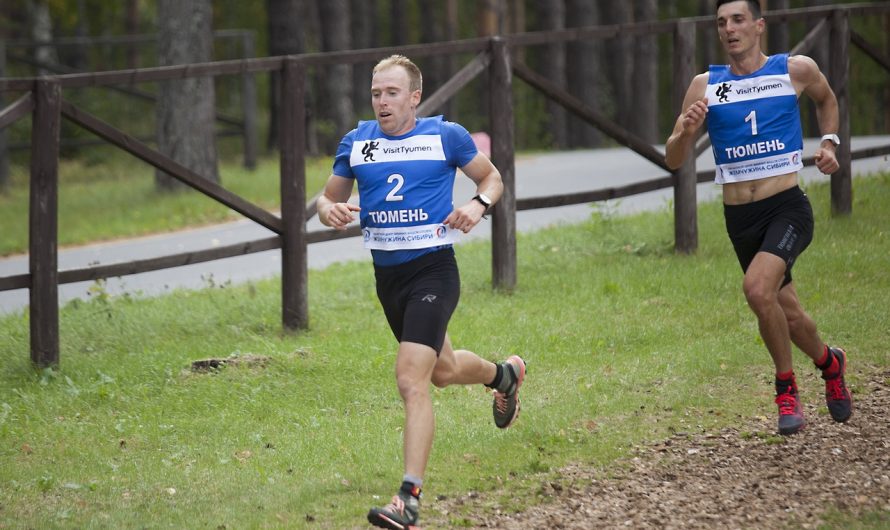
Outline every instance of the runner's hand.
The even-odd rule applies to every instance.
[[[352,212],[358,212],[362,209],[359,206],[348,203],[338,202],[340,203],[333,203],[331,207],[328,210],[326,215],[328,225],[337,230],[345,230],[348,224],[354,221],[356,219]]]
[[[824,174],[829,175],[839,170],[839,164],[836,158],[836,154],[833,149],[821,147],[816,152],[814,156],[817,168]]]
[[[683,130],[687,134],[691,134],[697,131],[702,125],[707,115],[708,109],[707,102],[707,98],[702,98],[702,99],[694,102],[685,112],[683,116],[682,123]]]
[[[471,230],[478,224],[486,210],[482,204],[475,200],[472,200],[463,206],[452,211],[443,223],[454,229],[467,233]]]

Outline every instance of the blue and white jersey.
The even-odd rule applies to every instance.
[[[402,136],[389,136],[382,132],[376,120],[361,122],[341,140],[334,163],[333,174],[343,177],[356,179],[361,203],[360,221],[366,248],[370,248],[375,265],[388,266],[406,262],[454,243],[460,232],[442,224],[453,209],[453,186],[457,168],[467,165],[477,155],[477,149],[467,130],[460,125],[437,116],[417,119],[414,130]]]
[[[802,167],[803,141],[797,95],[788,71],[788,54],[769,56],[764,66],[750,75],[738,76],[733,74],[728,65],[712,65],[709,70],[709,77],[706,93],[708,104],[707,126],[717,167],[715,182],[720,184],[756,180],[799,171]]]

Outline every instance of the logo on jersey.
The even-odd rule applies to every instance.
[[[446,160],[442,139],[439,135],[416,135],[411,137],[396,140],[385,138],[377,138],[354,142],[349,164],[353,167],[364,164],[383,163],[392,162],[400,163],[412,161],[441,161]]]
[[[364,161],[369,163],[369,161],[373,162],[375,161],[373,152],[378,149],[379,142],[373,141],[368,141],[362,149],[361,151],[364,156]]]
[[[426,294],[422,299],[423,302],[433,303],[437,300],[437,296],[433,294]]]
[[[716,94],[719,98],[719,102],[723,103],[729,101],[728,97],[728,93],[732,91],[730,83],[723,82],[716,90]]]
[[[756,94],[760,94],[766,92],[780,91],[784,88],[784,84],[780,82],[765,83],[767,84],[757,85],[752,86],[742,89],[740,89],[736,92],[740,95]]]
[[[767,100],[775,97],[790,96],[796,100],[797,94],[788,74],[766,74],[749,78],[735,79],[715,79],[710,82],[707,89],[708,101],[708,106],[725,105],[732,105],[743,102],[758,100]]]

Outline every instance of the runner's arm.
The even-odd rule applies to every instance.
[[[689,153],[695,140],[698,136],[698,132],[705,120],[708,110],[705,95],[708,77],[707,72],[696,76],[688,87],[682,106],[682,112],[678,117],[671,135],[666,142],[665,150],[666,154],[665,159],[666,164],[672,169],[677,169],[682,165]]]
[[[837,99],[827,80],[815,62],[807,56],[798,55],[788,58],[789,74],[798,93],[803,93],[810,97],[814,103],[819,127],[821,134],[837,134],[839,127],[839,111]],[[823,174],[830,174],[836,171],[839,167],[836,157],[836,146],[830,141],[826,140],[821,142],[814,155],[817,167]]]
[[[483,153],[479,152],[470,162],[461,168],[462,172],[477,184],[476,193],[488,196],[493,206],[501,198],[503,191],[503,184],[500,172]],[[481,219],[487,209],[478,201],[471,199],[467,203],[451,212],[443,223],[464,232],[469,232]]]

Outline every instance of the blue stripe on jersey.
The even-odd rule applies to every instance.
[[[469,163],[477,155],[477,149],[467,130],[460,125],[437,116],[417,119],[415,128],[403,136],[389,136],[382,132],[376,120],[361,122],[341,140],[334,162],[333,174],[343,177],[356,179],[361,203],[360,222],[362,227],[390,228],[441,223],[453,209],[453,189],[456,169]],[[444,247],[435,247],[405,250],[371,250],[374,263],[383,266],[397,265]]]
[[[712,65],[709,70],[709,79],[706,93],[709,108],[707,126],[717,167],[716,180],[718,184],[754,180],[796,171],[801,168],[802,134],[797,95],[788,72],[788,54],[771,55],[762,68],[750,75],[738,76],[733,74],[728,65]]]

